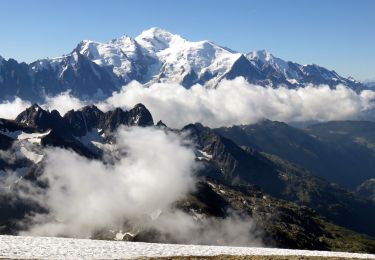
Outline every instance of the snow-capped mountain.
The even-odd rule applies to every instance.
[[[209,83],[213,85],[217,84],[221,77],[230,70],[234,63],[240,58],[241,54],[235,52],[219,46],[211,42],[207,41],[191,42],[179,36],[158,28],[152,28],[143,32],[134,39],[124,36],[106,43],[100,43],[89,41],[84,41],[80,43],[76,49],[79,53],[101,66],[113,66],[113,70],[114,74],[120,77],[126,82],[134,79],[146,84],[150,84],[156,82],[172,82],[182,84],[187,87],[193,84],[198,83],[204,84]]]
[[[362,84],[351,78],[343,78],[335,72],[316,65],[302,65],[277,58],[267,51],[254,51],[247,54],[243,54],[218,45],[210,41],[189,41],[180,36],[158,28],[150,28],[134,38],[125,36],[103,43],[87,40],[81,41],[72,52],[61,57],[38,60],[30,64],[20,63],[12,59],[6,60],[0,57],[0,99],[5,99],[16,96],[35,101],[39,100],[46,95],[55,95],[64,91],[71,90],[72,94],[84,98],[101,98],[109,95],[131,81],[136,80],[146,85],[158,82],[168,82],[181,84],[188,88],[197,83],[210,87],[215,87],[223,79],[232,79],[239,76],[243,77],[251,83],[275,87],[282,85],[292,88],[304,86],[308,84],[327,84],[333,87],[338,84],[343,84],[355,89],[365,88]]]
[[[314,64],[302,65],[290,61],[286,61],[274,56],[269,52],[265,50],[258,51],[254,51],[247,54],[246,57],[268,78],[272,80],[272,85],[283,84],[293,87],[303,86],[310,83],[315,84],[326,84],[332,86],[343,84],[355,89],[362,86],[359,82],[355,80],[351,77],[347,78],[338,75],[335,71],[331,71],[325,68]]]

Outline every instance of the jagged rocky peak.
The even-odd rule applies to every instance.
[[[75,136],[83,136],[94,128],[96,128],[101,131],[109,133],[115,131],[120,125],[133,126],[153,126],[153,119],[151,114],[147,108],[142,104],[138,104],[128,111],[124,111],[124,110],[120,108],[116,108],[113,110],[104,113],[94,105],[84,107],[76,111],[72,110],[70,111],[63,117],[67,119],[73,131]]]
[[[82,136],[86,134],[94,128],[96,128],[101,120],[104,114],[101,110],[100,110],[94,105],[89,105],[91,106],[86,106],[76,111],[72,110],[66,113],[64,117],[68,122],[73,132],[73,135],[78,136]]]
[[[182,131],[191,131],[193,132],[198,131],[202,131],[206,129],[206,127],[205,127],[200,123],[192,123],[187,125],[182,128]]]
[[[128,125],[146,126],[150,126],[154,125],[153,118],[150,112],[149,111],[143,104],[139,103],[140,104],[135,105],[133,109],[129,110],[129,116]]]
[[[19,114],[16,118],[15,121],[19,123],[24,124],[28,126],[37,128],[41,130],[46,130],[55,126],[61,122],[62,118],[58,111],[57,110],[53,110],[50,112],[45,110],[38,105],[34,104],[28,108],[24,111]]]
[[[82,137],[92,130],[110,133],[116,130],[120,125],[131,126],[140,126],[145,127],[154,125],[152,116],[148,109],[142,104],[138,104],[128,111],[118,108],[104,113],[94,105],[82,107],[81,109],[68,111],[63,118],[57,110],[50,111],[42,109],[39,105],[34,104],[18,115],[15,120],[16,128],[22,127],[23,128],[27,127],[35,129],[39,131],[45,131],[51,129],[61,135],[66,136],[71,136]]]
[[[86,121],[92,122],[90,121],[95,121],[95,125],[96,124],[100,121],[104,114],[104,112],[103,112],[94,105],[89,105],[91,106],[86,106],[78,110],[77,112],[82,114]]]
[[[117,108],[111,111],[109,111],[104,114],[100,124],[101,129],[106,132],[112,132],[121,125],[134,126],[140,126],[145,127],[154,125],[152,116],[146,107],[142,104],[138,104],[128,111],[125,111],[120,108]]]
[[[151,114],[147,108],[142,104],[138,104],[128,111],[124,111],[124,110],[120,108],[116,108],[113,110],[108,111],[104,113],[98,108],[94,105],[84,107],[78,110],[72,110],[65,114],[64,119],[66,119],[72,130],[74,136],[82,136],[89,132],[94,128],[107,133],[110,133],[116,130],[120,125],[133,126],[153,126],[153,119]]]
[[[128,112],[124,111],[120,108],[114,108],[116,109],[107,112],[103,115],[103,119],[101,121],[100,127],[106,132],[112,132],[116,129],[121,125],[123,125],[127,124]]]

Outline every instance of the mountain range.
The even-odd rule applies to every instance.
[[[333,121],[313,124],[302,129],[293,127],[285,123],[281,122],[264,120],[254,124],[226,127],[215,129],[217,133],[230,139],[240,146],[247,146],[252,147],[260,151],[276,155],[296,164],[300,165],[323,178],[347,188],[352,189],[368,179],[373,178],[374,174],[373,170],[375,166],[374,156],[375,132],[375,123],[368,121]]]
[[[241,76],[251,83],[270,87],[284,86],[290,88],[295,88],[305,86],[309,84],[326,84],[333,88],[340,83],[357,91],[367,87],[350,77],[346,78],[339,75],[335,72],[314,64],[310,65],[301,65],[297,63],[281,59],[264,50],[254,51],[244,54],[205,40],[195,42],[189,41],[180,36],[158,28],[152,28],[143,32],[134,39],[128,36],[123,36],[105,43],[88,40],[81,41],[70,53],[61,57],[40,59],[29,64],[20,63],[13,59],[6,60],[0,56],[0,100],[12,99],[16,96],[33,102],[42,101],[46,95],[53,96],[69,90],[72,95],[85,99],[101,99],[108,96],[114,91],[118,91],[121,87],[134,80],[146,85],[162,82],[176,83],[188,88],[195,84],[215,88],[222,79],[231,79]]]
[[[359,185],[358,189],[347,188],[340,184],[340,174],[348,176],[348,172],[333,172],[329,174],[330,167],[325,162],[340,157],[339,162],[350,159],[351,153],[339,152],[347,146],[352,147],[355,140],[360,140],[359,145],[369,147],[366,156],[373,157],[371,122],[331,122],[310,126],[302,131],[280,122],[266,121],[253,125],[228,128],[212,129],[197,123],[187,125],[181,129],[171,129],[162,122],[154,123],[151,112],[141,103],[127,112],[119,108],[104,113],[95,106],[87,106],[61,115],[56,110],[48,111],[35,104],[18,115],[15,120],[0,119],[0,171],[19,170],[19,179],[7,189],[20,189],[22,182],[38,183],[42,188],[48,186],[38,177],[43,168],[44,153],[42,147],[54,146],[69,149],[85,157],[95,160],[102,160],[114,140],[113,136],[119,126],[132,127],[148,127],[174,132],[193,143],[196,160],[202,164],[198,172],[198,182],[196,190],[176,203],[177,207],[188,213],[197,221],[203,217],[224,218],[232,211],[251,216],[262,230],[264,245],[291,248],[316,249],[366,252],[375,252],[375,226],[373,220],[375,216],[375,204],[372,200],[373,193],[366,191],[373,187],[373,180],[369,180],[360,185],[362,178],[357,178],[355,171],[344,179],[343,184],[347,184],[346,179],[351,178],[354,185]],[[1,233],[17,233],[22,227],[17,226],[17,220],[24,218],[31,213],[46,210],[21,198],[9,197],[13,193],[3,192],[0,195],[0,221]],[[158,234],[160,231],[141,229],[133,236],[124,238],[136,241],[179,243],[169,236]],[[114,239],[114,234],[108,230],[101,230],[93,238]],[[318,171],[312,167],[309,161],[319,155],[317,162],[321,161],[320,168],[328,167],[326,171]],[[340,138],[346,138],[348,143],[338,148],[336,142]],[[343,137],[335,131],[339,124],[345,133]],[[5,158],[3,152],[10,152],[15,158]],[[293,155],[302,155],[293,160]],[[369,177],[364,173],[363,178]]]

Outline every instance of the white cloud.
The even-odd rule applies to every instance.
[[[17,97],[12,101],[5,101],[2,103],[0,103],[0,118],[11,119],[15,119],[17,115],[23,111],[28,107],[32,104],[31,103],[27,101],[25,101]]]
[[[146,87],[134,81],[123,87],[121,91],[114,92],[112,96],[103,101],[95,104],[104,111],[118,107],[129,109],[138,103],[143,103],[152,113],[155,122],[161,120],[171,127],[179,128],[187,124],[198,122],[211,127],[215,127],[254,123],[263,118],[287,122],[320,121],[352,119],[374,119],[373,112],[375,104],[375,92],[371,90],[365,90],[358,93],[342,85],[332,89],[325,85],[315,86],[311,85],[303,88],[289,89],[283,87],[275,88],[268,88],[250,84],[244,79],[240,77],[233,80],[223,80],[215,89],[194,85],[189,90],[178,84],[164,83],[159,83]],[[41,106],[50,110],[57,109],[62,115],[71,109],[78,109],[84,106],[95,102],[82,101],[71,95],[68,91],[54,97],[46,97],[46,103]],[[17,98],[15,101],[0,104],[0,117],[13,118],[30,104]]]
[[[171,127],[181,127],[189,123],[200,122],[205,125],[213,127],[253,123],[264,118],[288,122],[296,122],[316,120],[320,121],[350,119],[354,119],[374,108],[375,92],[368,90],[358,93],[344,86],[340,85],[333,89],[326,86],[308,86],[304,88],[292,89],[281,87],[275,89],[249,84],[244,78],[237,78],[233,80],[223,80],[215,90],[196,85],[188,89],[176,84],[155,84],[147,88],[136,82],[131,83],[123,88],[119,93],[115,93],[104,102],[98,105],[103,109],[108,109],[116,107],[130,108],[138,103],[143,103],[151,112],[155,120],[161,120]]]
[[[72,109],[76,110],[88,104],[87,102],[82,101],[79,99],[71,95],[69,91],[67,91],[53,97],[47,96],[46,99],[46,103],[42,105],[43,108],[51,110],[55,109],[58,110],[61,115],[63,115],[67,112]]]
[[[126,129],[122,128],[118,133],[116,148],[121,157],[113,164],[106,164],[100,161],[86,159],[70,151],[57,148],[47,148],[44,172],[40,179],[48,183],[49,188],[44,191],[39,190],[29,193],[30,197],[48,210],[48,214],[38,214],[31,217],[31,228],[25,233],[35,235],[82,237],[89,237],[96,231],[108,228],[120,229],[126,220],[131,221],[147,216],[159,210],[163,211],[168,209],[172,203],[186,195],[194,186],[194,177],[193,173],[196,166],[194,153],[191,149],[184,145],[180,137],[175,134],[153,129],[135,128]],[[28,193],[23,195],[28,197]]]

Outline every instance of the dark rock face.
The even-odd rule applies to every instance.
[[[117,108],[112,111],[109,111],[105,113],[101,121],[100,125],[105,132],[112,132],[119,127],[119,126],[127,123],[129,118],[128,113],[129,115],[128,111],[124,111],[120,108]]]
[[[239,59],[234,63],[230,71],[226,74],[226,78],[229,79],[233,79],[240,76],[244,77],[244,78],[250,82],[254,83],[263,81],[266,79],[264,75],[243,55],[241,55]]]
[[[134,125],[146,127],[144,126],[150,126],[154,125],[153,119],[151,114],[143,104],[136,104],[135,107],[130,110],[129,111],[129,116],[127,124],[131,126],[132,126]]]
[[[32,90],[32,80],[29,74],[29,66],[25,63],[19,63],[13,59],[5,60],[0,57],[0,94],[1,100],[9,99],[13,98],[17,96],[30,100],[36,100],[39,94]]]
[[[195,140],[198,146],[198,148],[211,156],[218,169],[218,175],[222,177],[224,180],[233,184],[246,182],[261,186],[269,192],[276,194],[280,192],[281,183],[278,178],[278,175],[271,165],[265,158],[256,152],[249,152],[239,147],[232,141],[215,133],[210,129],[198,124],[190,125],[183,128],[183,131],[189,131],[191,139]]]
[[[0,63],[0,100],[11,99],[17,97],[35,102],[43,101],[45,95],[53,96],[69,90],[73,95],[81,98],[100,99],[107,97],[114,91],[118,90],[125,82],[113,73],[109,68],[99,66],[78,52],[73,52],[69,55],[64,57],[57,61],[52,62],[48,60],[40,60],[30,64],[20,63],[11,59],[7,61],[3,59]]]
[[[18,123],[44,131],[52,129],[57,133],[67,136],[69,135],[74,136],[81,137],[94,128],[100,129],[105,132],[112,132],[121,125],[132,126],[140,126],[144,127],[153,125],[153,119],[151,114],[144,105],[138,104],[132,109],[128,111],[124,111],[120,108],[104,113],[95,106],[88,106],[76,111],[72,110],[68,112],[62,118],[56,110],[49,112],[34,104],[18,115],[15,121]]]
[[[10,132],[21,131],[28,133],[36,132],[37,130],[36,128],[22,123],[18,123],[17,121],[13,120],[4,119],[0,119],[0,131]]]
[[[0,133],[0,150],[7,150],[12,146],[13,140],[13,139],[7,136]]]
[[[24,124],[31,127],[34,127],[43,131],[53,128],[58,128],[62,126],[64,126],[63,118],[62,118],[57,110],[54,110],[50,112],[44,110],[39,106],[36,104],[34,104],[23,112],[18,115],[15,120],[16,122]]]
[[[68,112],[64,115],[64,119],[68,122],[72,131],[73,135],[80,137],[83,136],[93,128],[98,127],[98,126],[101,121],[103,117],[104,113],[101,111],[95,106],[87,106],[77,111],[72,110]]]
[[[58,147],[66,149],[72,150],[78,154],[86,157],[92,159],[97,159],[101,156],[100,155],[90,150],[90,149],[80,142],[73,137],[65,135],[61,135],[58,131],[54,130],[51,130],[49,134],[45,136],[41,139],[41,145],[46,146]]]
[[[134,126],[139,126],[143,127],[150,126],[154,125],[153,119],[151,113],[146,109],[144,105],[138,103],[135,107],[128,111],[124,111],[120,108],[116,108],[115,110],[104,113],[101,119],[98,127],[102,129],[102,131],[107,132],[112,132],[116,129],[121,125]]]
[[[57,75],[56,71],[48,72],[54,74],[54,82],[50,83],[45,81],[45,78],[37,72],[35,82],[37,88],[41,88],[41,86],[53,86],[53,89],[46,89],[47,95],[56,95],[68,90],[75,96],[83,98],[102,98],[110,95],[114,91],[118,90],[122,83],[122,80],[115,75],[112,71],[105,67],[98,66],[98,65],[76,51],[73,51],[71,55],[61,60],[59,65],[64,68],[63,72]],[[41,71],[45,74],[47,72]]]

